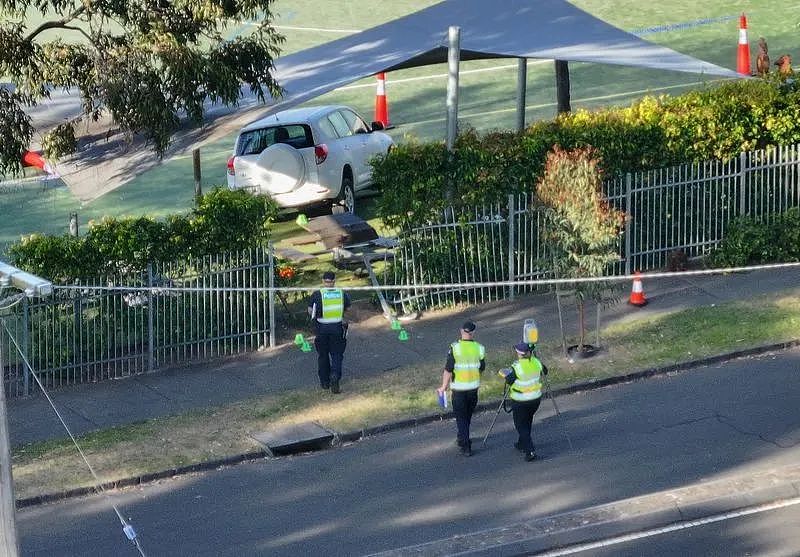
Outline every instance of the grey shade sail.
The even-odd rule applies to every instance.
[[[461,27],[461,60],[506,58],[551,59],[628,66],[732,78],[742,77],[733,71],[649,42],[599,19],[564,0],[446,0],[430,7],[359,33],[282,57],[276,61],[276,78],[285,90],[284,97],[260,111],[259,117],[309,100],[342,86],[377,73],[447,62],[447,31],[450,26]],[[248,98],[242,105],[254,105]]]

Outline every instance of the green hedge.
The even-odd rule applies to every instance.
[[[715,267],[731,267],[776,262],[787,262],[800,261],[800,208],[791,208],[784,213],[772,216],[772,220],[766,223],[758,221],[750,217],[742,217],[731,223],[723,240],[710,256],[710,264]]]
[[[546,154],[556,145],[568,150],[590,145],[597,149],[606,176],[620,175],[626,172],[664,167],[687,162],[731,158],[743,151],[800,142],[800,95],[797,84],[772,80],[752,79],[725,83],[675,97],[645,97],[631,106],[590,112],[583,110],[561,115],[553,120],[536,122],[522,132],[498,131],[482,134],[466,129],[457,139],[454,153],[448,153],[443,142],[399,144],[388,156],[374,160],[373,180],[383,193],[378,205],[379,216],[392,226],[417,225],[434,218],[446,204],[444,193],[450,183],[453,189],[452,201],[455,207],[505,201],[508,193],[533,192],[543,171]]]
[[[269,224],[277,216],[278,208],[269,197],[255,196],[243,191],[232,191],[222,188],[217,188],[201,197],[196,207],[187,215],[174,215],[161,222],[148,217],[128,218],[105,218],[99,222],[90,224],[87,234],[82,237],[38,235],[32,235],[11,246],[9,251],[13,264],[29,272],[60,282],[146,270],[148,262],[168,262],[182,259],[245,249],[263,244],[269,237]]]

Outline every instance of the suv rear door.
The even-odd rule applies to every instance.
[[[242,132],[237,142],[236,155],[234,166],[236,187],[247,188],[275,195],[291,191],[309,180],[316,180],[316,173],[312,133],[308,124],[280,124]]]

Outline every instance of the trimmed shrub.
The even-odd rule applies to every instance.
[[[9,251],[13,264],[29,272],[60,282],[69,282],[80,279],[146,270],[148,262],[164,262],[245,249],[263,244],[269,238],[269,224],[277,216],[278,208],[270,198],[222,188],[217,188],[202,196],[194,210],[187,215],[172,215],[162,222],[148,217],[126,218],[105,218],[96,223],[91,223],[87,234],[83,237],[36,235],[28,236],[10,247]]]
[[[729,82],[676,97],[645,97],[627,108],[612,108],[591,112],[582,110],[560,115],[553,120],[536,122],[521,133],[498,131],[480,134],[468,129],[458,136],[453,154],[448,153],[443,142],[409,143],[396,147],[390,155],[374,160],[373,180],[384,194],[378,203],[378,214],[392,226],[415,226],[434,219],[445,205],[453,204],[455,208],[503,202],[509,193],[533,192],[543,173],[546,154],[557,145],[566,150],[591,146],[595,148],[605,176],[618,176],[625,173],[713,159],[729,159],[744,151],[775,145],[800,143],[800,84],[766,79]],[[444,198],[449,188],[453,193],[451,203]]]

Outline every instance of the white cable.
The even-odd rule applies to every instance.
[[[22,360],[31,373],[37,383],[63,426],[90,472],[95,481],[94,489],[100,494],[106,497],[117,515],[123,527],[123,532],[129,541],[133,543],[143,557],[146,556],[132,525],[127,522],[112,499],[103,488],[100,480],[61,414],[58,410],[49,394],[40,380],[37,374],[25,356],[15,338],[6,324],[4,319],[0,319],[0,322],[8,335]]]
[[[580,278],[514,280],[475,282],[423,284],[403,284],[368,286],[355,286],[339,287],[347,291],[405,290],[466,289],[475,288],[573,284],[628,281],[638,278],[643,280],[676,277],[683,277],[745,272],[774,269],[780,269],[800,267],[800,262],[784,263],[688,271],[660,272]],[[151,287],[105,286],[53,285],[53,290],[81,290],[86,292],[105,291],[121,291],[150,292],[157,294],[176,292],[258,292],[312,292],[318,290],[320,286],[276,287],[200,287],[155,286]]]
[[[19,304],[26,296],[23,292],[0,300],[0,310],[10,309]],[[6,303],[9,305],[2,305]]]

